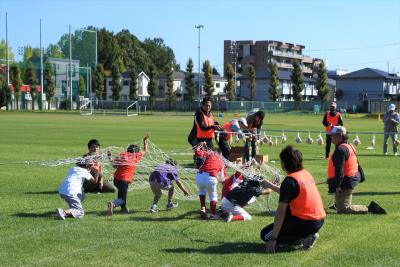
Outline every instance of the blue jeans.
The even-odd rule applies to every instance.
[[[251,156],[252,158],[256,158],[256,142],[255,140],[251,140],[251,141],[246,140],[245,147],[245,160],[246,162],[250,160],[250,144],[252,149]]]

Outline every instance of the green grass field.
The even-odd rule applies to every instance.
[[[48,167],[35,164],[17,163],[22,161],[51,160],[81,156],[86,150],[87,141],[92,138],[100,139],[102,147],[123,145],[139,140],[147,131],[155,144],[165,151],[188,149],[186,139],[192,125],[192,114],[163,113],[133,117],[113,116],[81,116],[77,114],[15,112],[0,112],[0,266],[7,266],[177,266],[400,266],[400,250],[398,244],[400,230],[399,211],[400,180],[399,167],[400,158],[382,156],[382,136],[377,136],[377,147],[373,150],[366,150],[372,140],[370,135],[360,135],[363,144],[358,147],[359,156],[368,180],[359,185],[353,199],[354,204],[367,204],[372,200],[377,201],[388,211],[389,215],[340,215],[330,212],[316,245],[312,250],[280,253],[269,255],[263,253],[264,247],[259,235],[260,229],[273,221],[273,214],[252,210],[253,221],[228,223],[221,221],[203,221],[198,218],[198,201],[180,201],[178,208],[170,212],[164,211],[152,215],[148,212],[152,197],[149,189],[129,191],[128,204],[132,212],[128,215],[116,214],[112,217],[105,217],[106,201],[116,198],[114,194],[89,195],[83,204],[86,214],[84,219],[60,221],[55,219],[55,208],[67,206],[57,193],[58,187],[70,166]],[[267,114],[265,125],[266,129],[322,130],[322,115],[289,114]],[[305,169],[310,170],[317,182],[324,182],[326,175],[327,161],[323,160],[323,147],[303,143],[296,146],[303,152]],[[376,119],[353,115],[344,121],[349,131],[381,131],[384,125]],[[261,146],[261,151],[270,156],[270,160],[278,162],[278,155],[283,145],[275,146]],[[332,202],[332,197],[327,194],[327,185],[321,184],[319,188],[326,207]],[[289,143],[294,143],[295,133],[287,134]],[[232,114],[224,114],[223,123],[231,118]],[[165,195],[160,202],[160,207],[164,207],[166,200]],[[303,141],[308,137],[302,134]]]

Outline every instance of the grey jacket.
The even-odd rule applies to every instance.
[[[393,132],[397,133],[398,131],[399,118],[399,114],[397,112],[393,112],[391,116],[389,112],[387,112],[384,117],[384,131],[387,132]]]

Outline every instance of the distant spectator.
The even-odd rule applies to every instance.
[[[265,117],[265,113],[263,111],[259,111],[255,112],[250,112],[246,118],[248,129],[243,132],[246,133],[245,154],[245,160],[247,163],[250,159],[250,144],[251,146],[251,156],[254,160],[256,158],[257,148],[256,142],[260,137],[260,131],[262,124],[263,126],[263,121]]]
[[[343,126],[343,120],[340,113],[336,110],[337,106],[336,102],[331,102],[329,109],[329,111],[324,115],[322,123],[325,127],[326,135],[325,158],[327,160],[328,160],[330,152],[331,144],[331,138],[330,133],[332,130],[334,126]]]
[[[391,137],[393,146],[393,152],[394,156],[398,155],[397,149],[398,151],[398,133],[399,115],[396,111],[396,107],[394,104],[390,104],[388,108],[388,112],[385,114],[384,119],[384,134],[383,151],[384,155],[388,155],[388,141],[389,137]]]

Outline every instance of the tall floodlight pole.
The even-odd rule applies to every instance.
[[[83,31],[91,32],[95,33],[95,63],[94,70],[97,66],[98,62],[98,56],[97,49],[98,51],[98,46],[97,41],[98,43],[98,37],[97,30],[80,29]],[[89,95],[91,110],[93,113],[93,109],[92,94],[93,94],[92,87],[92,83],[91,79],[92,75],[92,71],[90,68],[90,86]]]
[[[72,92],[73,94],[72,85],[72,42],[71,29],[71,25],[69,25],[69,55],[70,73],[70,84],[69,82],[70,88],[70,108],[72,112]]]
[[[43,103],[44,89],[43,72],[43,58],[42,41],[42,21],[40,18],[40,62],[41,66],[40,79],[40,83],[42,91],[41,98],[41,109],[44,110]]]
[[[200,30],[205,27],[204,26],[200,24],[201,25],[195,25],[195,29],[196,27],[198,30],[198,90],[199,104],[200,102],[201,97],[201,93],[200,76]]]
[[[8,15],[6,11],[5,15],[6,19],[5,23],[6,29],[6,60],[7,77],[6,83],[7,81],[7,88],[8,88],[10,83],[9,70],[9,59],[8,42]]]

